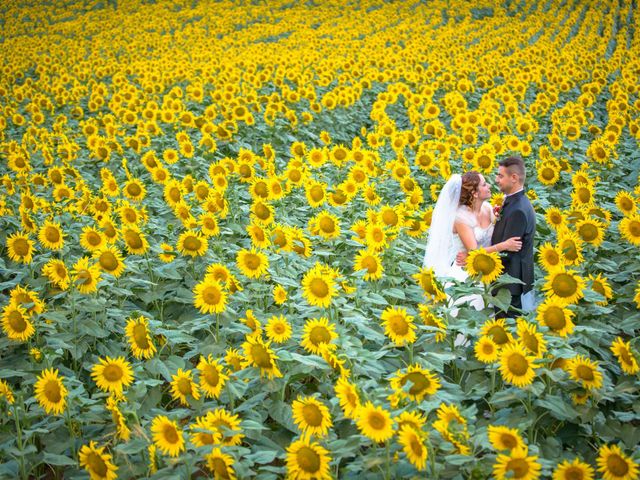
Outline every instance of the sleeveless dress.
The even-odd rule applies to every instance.
[[[491,205],[485,201],[481,207],[491,213],[491,223],[485,228],[479,225],[475,215],[469,207],[465,206],[458,207],[455,221],[463,223],[473,229],[475,239],[478,247],[488,248],[491,244],[491,239],[493,232],[495,219]],[[463,281],[468,278],[468,274],[464,268],[455,264],[455,257],[458,253],[466,250],[458,234],[454,233],[451,249],[450,258],[454,259],[449,269],[447,276],[459,281]],[[456,299],[452,305],[458,305],[468,303],[478,310],[484,309],[484,303],[481,296],[477,295],[469,295]],[[453,309],[452,314],[457,314],[457,309]]]

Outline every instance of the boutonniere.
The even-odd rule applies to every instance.
[[[493,212],[495,220],[494,223],[500,220],[500,214],[502,209],[502,205],[497,205],[493,207]]]

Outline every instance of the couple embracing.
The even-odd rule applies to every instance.
[[[508,312],[496,310],[496,318],[517,316],[523,307],[528,311],[532,305],[534,268],[533,255],[533,244],[535,229],[535,212],[524,192],[526,173],[523,160],[518,157],[510,157],[501,161],[495,180],[498,187],[505,196],[498,218],[487,201],[491,196],[490,188],[483,176],[473,170],[461,175],[452,175],[440,192],[433,214],[423,265],[433,269],[435,276],[441,279],[451,278],[462,281],[469,276],[464,269],[468,252],[481,247],[490,252],[500,252],[505,273],[522,281],[522,284],[511,284],[507,286],[511,294],[511,305]],[[482,298],[468,298],[469,303],[478,309],[483,308]]]

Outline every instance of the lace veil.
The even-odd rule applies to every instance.
[[[459,203],[462,180],[460,174],[454,174],[449,179],[442,189],[440,193],[434,209],[423,262],[423,267],[432,268],[437,277],[446,277],[452,264],[454,254],[452,246],[454,242],[453,227]]]

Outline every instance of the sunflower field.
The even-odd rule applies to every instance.
[[[0,479],[369,478],[631,480],[640,479],[640,11],[637,0],[324,1],[70,0],[40,3],[12,0],[0,4]],[[470,256],[468,281],[443,285],[422,262],[435,199],[449,175],[475,169],[493,183],[498,160],[521,155],[527,166],[526,192],[537,214],[535,309],[513,319],[494,319],[494,307],[507,308],[509,297],[499,257],[478,250]],[[478,310],[457,298],[482,294],[486,308]],[[494,186],[491,204],[499,206],[503,197]]]

